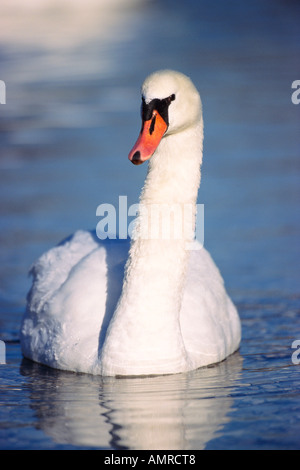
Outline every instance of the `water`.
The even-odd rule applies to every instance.
[[[72,449],[76,448],[139,449],[300,449],[300,350],[293,349],[293,341],[300,340],[299,249],[300,216],[299,209],[300,106],[291,103],[292,81],[300,79],[299,58],[299,3],[262,0],[247,2],[144,0],[73,2],[33,1],[1,0],[0,79],[6,83],[6,105],[0,105],[1,252],[0,279],[0,339],[6,343],[6,365],[0,364],[0,448],[5,449]],[[158,68],[174,68],[190,75],[201,93],[204,111],[205,133],[203,176],[198,202],[205,205],[205,244],[220,268],[230,294],[237,306],[242,320],[243,338],[240,350],[222,364],[181,375],[117,380],[55,371],[22,359],[18,340],[18,331],[30,280],[27,275],[30,265],[39,255],[78,228],[94,229],[97,223],[96,208],[101,203],[117,204],[119,195],[128,195],[128,204],[136,203],[147,167],[135,168],[127,162],[127,154],[139,132],[139,86],[148,73]]]

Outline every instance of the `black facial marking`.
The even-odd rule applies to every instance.
[[[154,133],[156,118],[156,114],[152,119],[151,124],[149,130],[150,135],[152,135],[153,131]]]
[[[142,101],[141,113],[143,121],[146,121],[151,119],[154,110],[157,110],[161,117],[163,118],[167,125],[169,125],[169,119],[168,112],[169,106],[176,98],[175,94],[173,94],[168,97],[164,99],[155,99],[151,100],[147,105],[143,96]],[[151,123],[150,134],[153,132],[155,124],[155,121]]]

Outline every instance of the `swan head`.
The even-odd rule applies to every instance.
[[[129,160],[136,165],[138,165],[149,159],[154,153],[163,137],[180,132],[197,124],[202,119],[202,108],[199,94],[189,77],[181,73],[170,70],[164,70],[153,73],[147,77],[142,86],[142,102],[141,109],[142,127],[137,141],[128,156]]]

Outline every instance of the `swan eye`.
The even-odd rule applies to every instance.
[[[145,99],[143,95],[142,97],[141,114],[143,120],[146,121],[151,119],[153,114],[153,110],[157,110],[168,126],[169,124],[168,111],[169,105],[170,105],[172,101],[174,101],[176,97],[174,93],[168,97],[164,99],[154,99],[152,100],[147,104]],[[155,120],[153,124],[154,126],[155,124]]]
[[[174,94],[173,94],[168,97],[162,100],[160,100],[168,106],[172,103],[171,102],[175,100],[176,99],[176,95]]]
[[[176,95],[174,94],[170,95],[167,99],[167,100],[169,104],[176,99]]]

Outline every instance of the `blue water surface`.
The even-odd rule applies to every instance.
[[[0,8],[0,79],[6,83],[6,104],[0,104],[0,260],[0,339],[6,344],[6,364],[0,364],[0,449],[300,449],[300,349],[296,342],[300,340],[300,243],[300,105],[291,103],[292,82],[300,79],[300,4],[295,1],[267,0],[239,1],[119,0],[54,3],[49,0],[40,3],[2,0]],[[136,203],[147,170],[146,166],[133,167],[126,158],[140,130],[140,85],[149,72],[162,68],[173,68],[189,75],[199,89],[203,104],[205,134],[202,179],[198,202],[205,206],[205,244],[222,272],[227,288],[239,311],[242,320],[243,336],[240,350],[221,364],[180,375],[117,380],[52,370],[23,359],[20,351],[19,328],[30,283],[27,270],[38,256],[77,229],[96,229],[96,207],[103,203],[118,204],[119,195],[127,195],[129,204]]]

